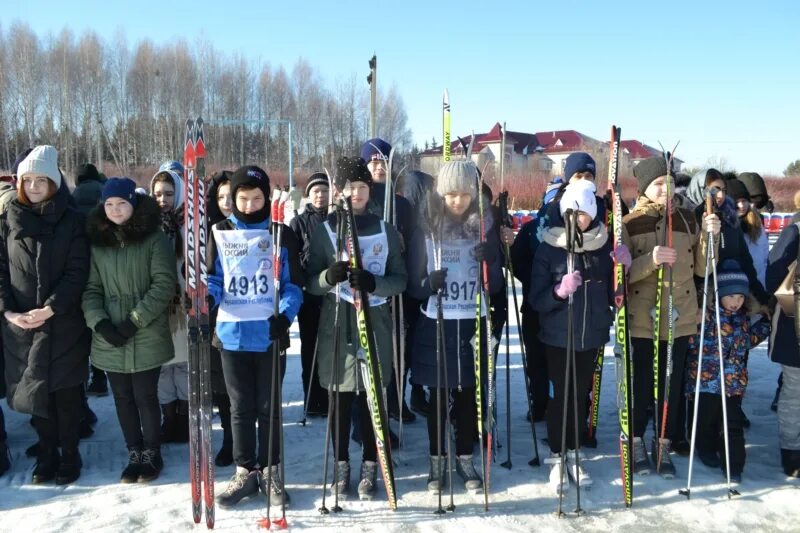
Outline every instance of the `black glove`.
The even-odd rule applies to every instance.
[[[475,259],[480,263],[484,261],[491,262],[494,258],[494,251],[489,243],[485,242],[477,244],[474,248]]]
[[[132,338],[135,334],[138,328],[130,319],[131,318],[126,318],[123,322],[119,324],[116,328],[120,335],[122,335],[126,340]]]
[[[360,269],[355,269],[350,272],[349,277],[349,282],[352,288],[356,290],[362,290],[370,293],[375,291],[376,287],[376,283],[375,276],[368,271]]]
[[[435,293],[444,288],[446,284],[447,269],[445,268],[443,269],[435,270],[429,274],[429,283],[431,290]]]
[[[335,285],[346,280],[349,267],[349,263],[345,261],[337,261],[329,267],[325,275],[326,282],[331,285]]]
[[[282,313],[276,316],[271,316],[268,318],[269,328],[269,337],[271,341],[279,340],[280,339],[287,335],[291,324],[287,317]]]
[[[95,325],[95,331],[101,335],[108,343],[115,347],[120,347],[126,344],[128,338],[122,335],[113,325],[109,319],[103,319]]]

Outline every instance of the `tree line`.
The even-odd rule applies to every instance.
[[[239,53],[225,54],[204,37],[192,42],[181,39],[159,44],[147,39],[130,45],[122,32],[106,41],[90,30],[77,36],[67,27],[55,35],[38,36],[26,23],[16,22],[7,28],[0,27],[0,168],[9,169],[17,153],[27,147],[46,143],[59,147],[62,168],[69,174],[84,162],[110,161],[123,173],[129,174],[133,168],[156,165],[163,160],[182,157],[185,119],[197,116],[204,117],[209,160],[222,167],[254,162],[268,169],[285,169],[288,164],[288,127],[276,121],[292,121],[294,166],[318,169],[344,154],[356,153],[369,134],[369,85],[355,73],[343,74],[330,83],[306,60],[300,57],[290,70]],[[404,101],[394,86],[378,92],[377,133],[404,151],[412,148]]]

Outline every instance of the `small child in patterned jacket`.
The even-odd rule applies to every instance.
[[[718,266],[718,284],[720,320],[724,366],[725,391],[728,422],[728,435],[730,454],[731,483],[740,483],[745,460],[744,417],[741,406],[748,380],[747,361],[749,351],[769,336],[770,324],[766,315],[762,313],[748,315],[745,299],[749,293],[748,280],[736,260],[727,259]],[[696,443],[698,457],[708,467],[725,469],[721,388],[715,303],[711,302],[704,315],[705,331],[703,342]],[[690,338],[687,359],[686,391],[692,402],[695,392],[697,375],[699,334]]]

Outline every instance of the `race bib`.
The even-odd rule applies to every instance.
[[[361,251],[362,267],[377,277],[384,276],[389,253],[388,244],[388,239],[386,234],[385,223],[381,220],[381,233],[369,236],[358,236]],[[353,291],[348,281],[343,281],[339,288],[341,298],[350,303],[354,303]],[[369,294],[369,307],[376,307],[387,303],[386,298]],[[335,250],[336,244],[336,234],[331,228],[327,220],[324,224]],[[349,255],[345,249],[340,260],[349,261]],[[335,294],[336,286],[329,291]]]
[[[474,256],[475,241],[462,239],[443,244],[441,248],[441,268],[447,268],[446,282],[442,292],[442,300],[443,318],[448,319],[466,319],[475,318],[475,312],[476,294],[479,289],[478,269],[479,265]],[[428,273],[435,271],[434,260],[434,250],[432,240],[428,237],[426,241],[427,259],[427,269]],[[437,299],[435,294],[429,297],[424,313],[430,318],[437,319]],[[485,316],[485,300],[481,300],[481,316]]]
[[[221,230],[214,228],[213,232],[223,272],[223,293],[217,317],[217,322],[236,322],[265,320],[273,314],[274,296],[273,258],[272,235],[268,230]]]

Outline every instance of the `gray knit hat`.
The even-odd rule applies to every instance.
[[[445,163],[440,169],[436,182],[436,191],[441,197],[453,191],[464,192],[469,192],[474,200],[477,196],[477,190],[476,185],[477,175],[477,167],[472,161],[458,160]]]

